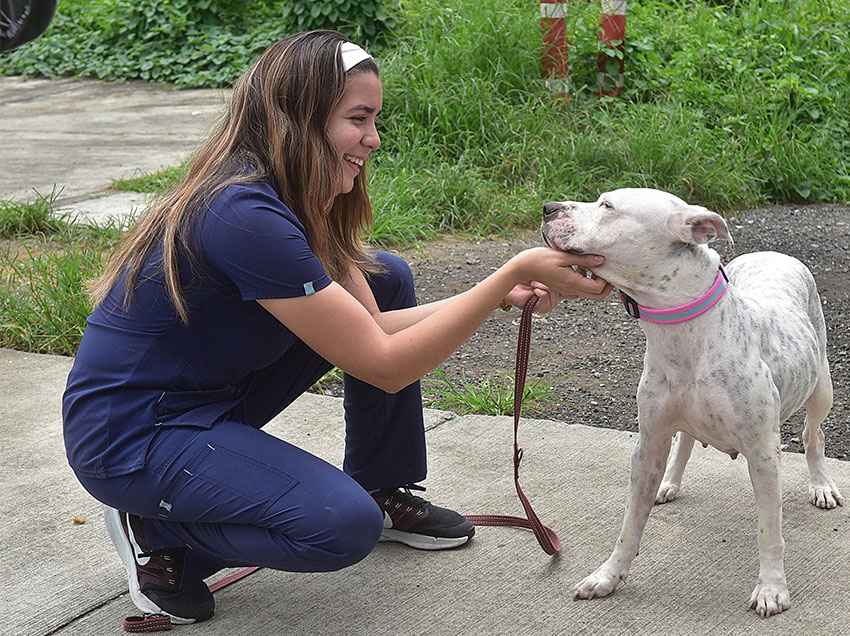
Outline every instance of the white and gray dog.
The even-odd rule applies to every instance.
[[[833,391],[826,351],[826,327],[815,282],[808,268],[793,257],[773,252],[759,252],[736,257],[723,271],[718,253],[706,245],[716,239],[731,240],[724,218],[702,207],[691,205],[668,193],[650,189],[620,189],[602,195],[596,202],[557,202],[544,205],[543,236],[549,246],[570,252],[602,254],[607,261],[593,272],[621,290],[630,313],[639,314],[647,345],[637,396],[639,437],[631,459],[630,494],[619,538],[608,560],[575,587],[575,598],[586,599],[610,595],[627,576],[653,503],[669,502],[679,493],[684,468],[696,439],[734,457],[744,455],[758,506],[759,577],[749,604],[762,617],[780,613],[791,605],[785,576],[780,471],[780,424],[803,406],[807,409],[803,437],[810,476],[809,498],[813,505],[827,510],[845,502],[826,469],[821,424],[832,407]],[[673,433],[679,431],[677,444],[665,473]]]

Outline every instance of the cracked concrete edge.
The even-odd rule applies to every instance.
[[[435,409],[425,408],[424,410],[425,426],[426,433],[436,429],[446,423],[463,417],[453,412]]]
[[[74,626],[74,624],[99,611],[105,608],[109,608],[110,605],[116,602],[126,603],[125,598],[129,594],[126,590],[97,603],[93,603],[88,607],[83,609],[76,615],[70,618],[65,622],[50,628],[50,631],[45,632],[40,636],[51,636]],[[0,636],[13,636],[12,632],[0,631]]]

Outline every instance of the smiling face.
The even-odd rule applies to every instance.
[[[381,110],[383,90],[381,81],[377,75],[371,72],[351,73],[346,79],[343,96],[329,117],[327,128],[327,136],[337,153],[342,168],[337,194],[352,192],[355,180],[360,174],[370,156],[380,145],[380,139],[376,127],[377,118]]]

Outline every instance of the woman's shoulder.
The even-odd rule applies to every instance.
[[[270,184],[261,182],[228,184],[210,204],[197,227],[197,252],[213,273],[236,286],[243,300],[254,300],[258,298],[284,298],[305,294],[304,282],[309,282],[314,291],[331,282],[320,262],[313,252],[301,223],[280,199]]]
[[[246,197],[255,196],[261,198],[270,197],[280,201],[275,190],[267,179],[258,179],[249,181],[238,181],[227,184],[219,190],[213,201],[224,200],[239,196]]]
[[[271,184],[264,180],[249,182],[241,182],[229,184],[222,189],[212,198],[207,207],[207,224],[220,224],[249,232],[285,231],[289,229],[295,229],[299,232],[304,233],[304,227],[298,218],[280,198]]]
[[[269,182],[265,180],[231,183],[218,190],[209,200],[208,209],[215,213],[220,213],[233,208],[242,209],[262,208],[271,210],[292,213],[280,198],[275,190]]]

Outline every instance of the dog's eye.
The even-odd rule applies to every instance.
[[[611,210],[615,209],[614,208],[613,204],[606,200],[602,200],[601,202],[600,200],[600,205],[606,209]]]

